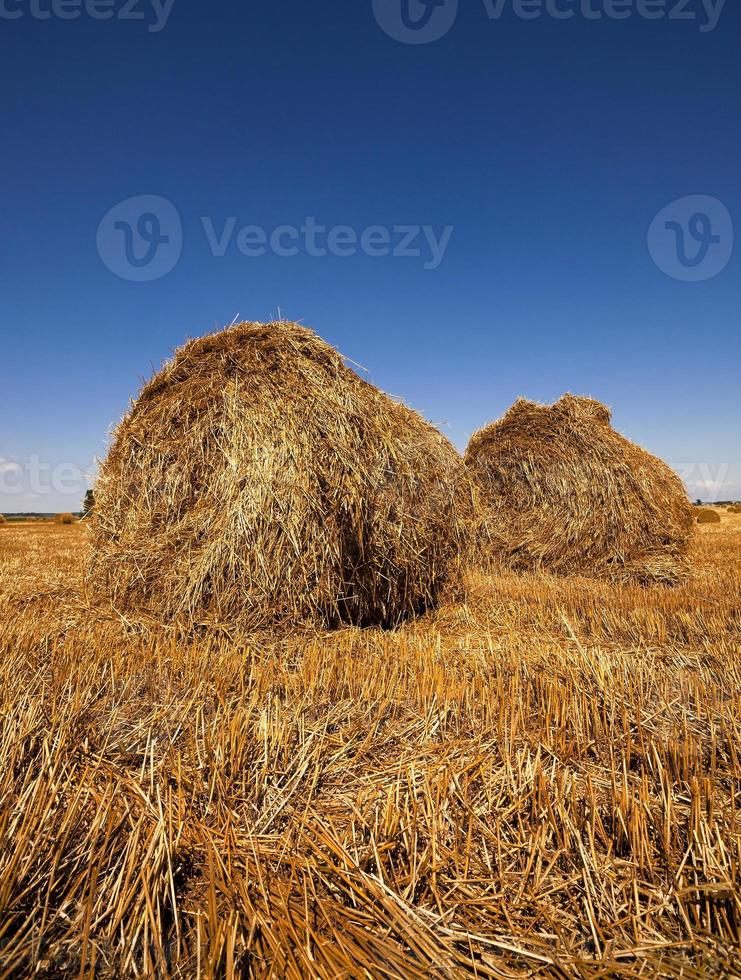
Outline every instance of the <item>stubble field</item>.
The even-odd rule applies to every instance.
[[[84,591],[86,528],[17,523],[0,528],[0,976],[314,977],[737,976],[741,924],[741,515],[723,514],[722,524],[697,527],[690,583],[672,591],[530,575],[470,576],[465,594],[396,632],[350,630],[279,638],[210,631],[194,639],[117,615]]]

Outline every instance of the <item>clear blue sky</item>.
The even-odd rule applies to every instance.
[[[0,0],[2,288],[1,296],[0,511],[76,509],[81,488],[59,489],[59,464],[87,469],[143,380],[184,340],[239,318],[264,320],[278,315],[303,321],[368,370],[373,381],[429,416],[463,449],[471,432],[502,413],[519,395],[549,402],[569,389],[610,403],[619,429],[683,471],[695,496],[741,496],[741,249],[715,277],[695,283],[671,278],[653,261],[646,242],[650,224],[664,207],[691,194],[721,201],[741,235],[740,6],[728,2],[714,30],[706,30],[708,0],[690,0],[694,20],[645,20],[634,8],[625,20],[577,14],[570,20],[521,18],[510,1],[493,20],[482,0],[461,0],[453,26],[436,42],[408,44],[393,38],[402,0],[353,0],[230,2],[175,1],[165,21],[149,0],[137,0],[144,19],[127,19],[123,0],[110,0],[111,20],[96,19],[82,3],[39,19],[50,0]],[[170,273],[147,282],[120,277],[121,254],[143,261],[148,241],[124,254],[125,224],[139,231],[127,209],[103,218],[119,201],[152,194],[172,202],[182,227],[182,253]],[[326,228],[382,226],[374,248],[399,246],[399,226],[424,226],[434,239],[449,235],[436,266],[424,231],[415,240],[419,256],[372,255],[356,244],[353,255],[312,255],[300,229],[310,217]],[[298,255],[243,255],[236,244],[240,227],[295,228],[280,244]],[[218,240],[230,216],[236,220],[222,256],[215,254],[202,219]],[[159,228],[144,224],[145,236],[173,232],[157,203]],[[707,261],[728,246],[725,226]],[[605,11],[611,0],[589,0],[592,9]],[[431,9],[431,24],[451,10]],[[413,0],[410,17],[426,14]]]

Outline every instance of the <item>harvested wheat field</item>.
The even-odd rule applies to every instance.
[[[550,407],[520,398],[501,419],[472,435],[464,460],[482,495],[480,534],[481,559],[520,570],[544,570],[561,574],[585,574],[633,582],[677,584],[686,574],[693,511],[681,479],[665,464],[612,429],[610,410],[596,400],[567,394]]]
[[[696,527],[686,581],[673,589],[512,572],[468,577],[464,594],[398,629],[250,633],[215,628],[195,640],[114,611],[106,601],[84,597],[82,584],[90,546],[88,525],[8,524],[0,541],[0,975],[51,977],[668,977],[737,976],[741,915],[741,667],[741,516],[728,514],[721,524]]]
[[[90,583],[124,613],[145,611],[160,620],[193,627],[229,624],[243,628],[307,622],[319,625],[391,625],[434,604],[443,587],[455,576],[469,517],[457,503],[462,461],[453,446],[423,418],[358,376],[334,349],[305,327],[279,321],[271,324],[243,323],[186,344],[143,389],[118,429],[96,484]]]

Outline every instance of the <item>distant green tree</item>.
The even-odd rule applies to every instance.
[[[85,495],[82,506],[82,518],[88,517],[92,510],[94,505],[94,492],[92,489],[88,489]]]

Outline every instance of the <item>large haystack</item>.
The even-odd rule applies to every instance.
[[[389,625],[432,604],[459,558],[464,521],[455,507],[463,461],[447,440],[416,413],[388,397],[348,368],[339,354],[311,331],[295,324],[243,323],[187,344],[145,387],[120,425],[96,483],[90,584],[111,598],[118,609],[145,612],[167,622],[227,624],[250,628],[286,623]]]
[[[610,409],[591,399],[566,395],[550,407],[521,399],[499,420],[473,435],[464,457],[485,502],[480,531],[489,557],[517,570],[540,569],[562,574],[586,574],[634,581],[676,583],[684,577],[693,520],[692,508],[680,478],[665,464],[612,429]]]

